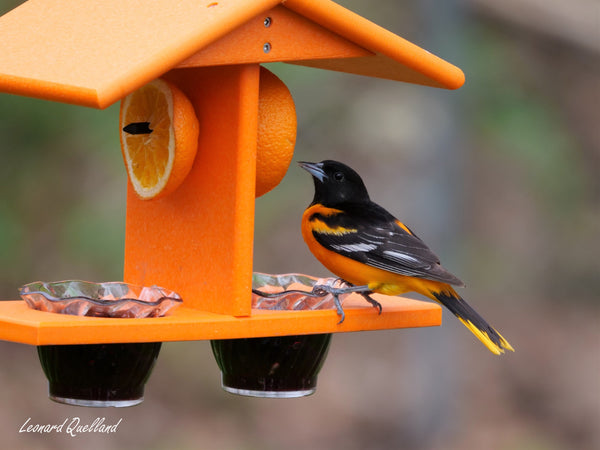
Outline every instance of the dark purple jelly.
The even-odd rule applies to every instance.
[[[211,346],[222,375],[222,385],[226,391],[242,395],[265,397],[297,397],[311,394],[316,390],[317,377],[326,357],[331,339],[331,334],[317,334],[313,335],[298,335],[278,337],[250,338],[211,341]]]
[[[58,402],[84,406],[131,406],[139,403],[143,400],[144,388],[157,359],[161,346],[161,342],[151,343],[102,344],[68,345],[52,345],[38,346],[38,354],[44,372],[49,382],[49,397]]]

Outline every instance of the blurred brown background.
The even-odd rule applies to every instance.
[[[598,262],[600,219],[600,134],[598,130],[600,95],[600,7],[595,0],[445,1],[344,0],[343,5],[463,68],[468,81],[459,91],[446,91],[286,65],[269,66],[286,82],[295,98],[299,122],[295,160],[339,159],[360,170],[373,198],[413,228],[469,286],[461,292],[515,347],[516,353],[494,358],[453,316],[445,314],[442,328],[336,334],[314,396],[295,400],[261,400],[233,396],[220,390],[218,370],[207,342],[166,343],[146,390],[146,400],[139,406],[123,410],[78,408],[55,404],[47,399],[46,384],[33,347],[0,341],[0,448],[25,449],[164,449],[455,449],[503,449],[544,450],[600,448],[600,266]],[[0,299],[16,299],[18,286],[30,281],[80,278],[101,281],[122,278],[126,173],[122,164],[117,131],[118,104],[101,111],[0,94],[0,189]],[[254,270],[276,273],[291,272],[329,275],[307,251],[298,230],[301,213],[313,196],[311,178],[294,164],[279,187],[258,200]],[[109,424],[123,419],[117,434],[80,436],[19,434],[18,429],[31,416],[31,423],[61,423],[66,417],[80,417],[84,423],[103,416]],[[2,14],[21,2],[0,0]]]

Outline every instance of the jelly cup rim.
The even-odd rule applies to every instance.
[[[82,280],[62,280],[53,282],[39,281],[31,282],[24,285],[19,288],[19,293],[21,297],[35,294],[39,294],[51,302],[63,302],[81,299],[100,306],[113,305],[130,302],[151,306],[157,306],[166,300],[170,300],[177,303],[183,302],[182,298],[176,292],[157,286],[151,286],[147,287],[130,283],[114,281],[108,282],[93,282]],[[139,291],[146,289],[157,290],[165,294],[154,301],[145,300],[131,296],[114,299],[100,299],[76,293],[68,296],[56,296],[51,293],[52,287],[67,284],[72,284],[74,283],[91,286],[103,287],[120,285]]]
[[[300,273],[293,273],[272,274],[261,272],[253,272],[252,285],[253,289],[259,289],[264,285],[259,285],[259,282],[270,283],[279,283],[278,286],[288,285],[297,282],[305,285],[309,287],[312,287],[320,281],[324,281],[331,278],[317,277]]]

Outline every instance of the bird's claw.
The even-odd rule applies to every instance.
[[[345,313],[342,307],[341,302],[337,294],[332,294],[334,298],[334,302],[337,310],[337,314],[341,317],[338,323],[337,322],[338,325],[344,322],[345,318]]]
[[[335,281],[339,281],[347,286],[338,288],[329,285],[320,285],[314,286],[312,293],[316,295],[322,295],[331,294],[333,297],[337,312],[341,318],[338,325],[345,321],[345,314],[338,295],[353,293],[358,293],[370,303],[374,307],[378,309],[380,315],[382,312],[382,305],[371,297],[370,298],[371,291],[368,286],[356,286],[342,279],[339,279]]]
[[[360,293],[372,306],[378,309],[379,315],[381,315],[382,311],[382,305],[377,301],[371,297],[370,297],[369,293]]]

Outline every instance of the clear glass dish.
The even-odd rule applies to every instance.
[[[22,286],[19,290],[20,295],[30,308],[37,310],[56,313],[83,316],[129,318],[161,317],[182,303],[181,297],[175,292],[159,287],[144,287],[121,282],[109,282],[99,283],[77,280],[64,280],[66,281],[48,282],[37,281]]]
[[[253,276],[252,288],[252,308],[271,310],[314,310],[335,309],[334,296],[324,288],[342,288],[346,286],[344,282],[338,278],[318,278],[296,273],[280,274],[270,274],[255,272]],[[340,303],[349,294],[339,294]]]

